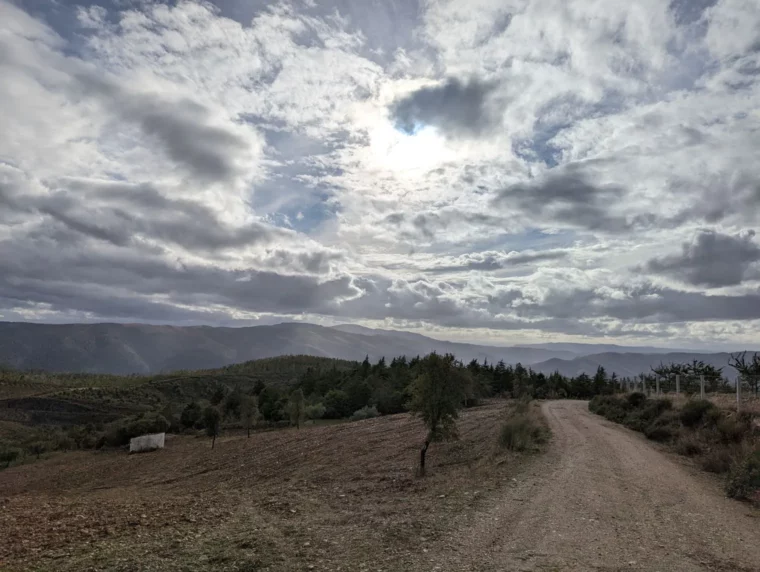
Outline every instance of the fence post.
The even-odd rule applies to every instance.
[[[680,394],[680,374],[677,374],[676,377],[676,396],[679,396]]]
[[[705,399],[705,380],[704,375],[700,375],[700,395],[701,399]]]
[[[660,394],[660,378],[658,375],[656,378],[656,395],[659,396]]]

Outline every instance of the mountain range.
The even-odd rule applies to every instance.
[[[697,359],[721,367],[730,378],[735,377],[735,371],[727,367],[728,353],[701,353],[653,347],[620,346],[608,344],[553,343],[503,347],[442,341],[411,332],[373,329],[355,325],[327,327],[305,323],[292,323],[236,328],[201,326],[167,326],[107,323],[95,324],[42,324],[15,322],[0,322],[0,363],[18,369],[39,369],[48,371],[129,374],[148,374],[184,369],[207,369],[250,360],[281,355],[310,355],[354,360],[387,358],[422,355],[432,352],[452,353],[465,362],[473,359],[522,364],[547,374],[556,371],[569,376],[585,372],[592,375],[600,365],[620,376],[633,376],[661,362],[682,362]]]

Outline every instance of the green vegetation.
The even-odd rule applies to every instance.
[[[760,449],[753,431],[753,418],[751,413],[740,413],[721,409],[709,401],[696,399],[689,400],[678,410],[674,409],[671,401],[667,399],[648,399],[643,394],[635,393],[627,396],[597,396],[590,401],[589,410],[644,434],[648,439],[671,444],[675,452],[696,459],[703,470],[718,474],[728,474],[725,491],[728,495],[735,498],[760,500]]]
[[[305,418],[305,401],[303,392],[300,388],[295,390],[291,394],[289,404],[289,413],[291,425],[295,425],[299,429]]]
[[[151,376],[122,376],[91,374],[56,374],[40,372],[21,372],[6,368],[0,372],[0,423],[12,422],[25,429],[5,435],[0,428],[0,448],[19,448],[22,452],[19,458],[35,458],[33,443],[43,443],[45,452],[73,449],[124,445],[135,433],[144,430],[156,431],[165,426],[167,432],[205,432],[204,409],[209,406],[217,407],[221,416],[218,431],[242,430],[248,434],[258,428],[276,428],[292,424],[300,428],[304,421],[357,419],[419,410],[419,403],[415,403],[415,393],[431,371],[431,360],[447,360],[452,374],[462,384],[457,389],[457,406],[474,407],[482,398],[496,396],[516,398],[590,398],[596,395],[612,395],[620,387],[615,378],[600,367],[593,377],[583,374],[570,379],[557,373],[546,375],[522,366],[472,361],[465,364],[450,356],[402,357],[386,360],[354,362],[309,356],[284,356],[236,364],[213,370],[181,371]],[[304,401],[298,400],[294,417],[293,391],[299,391]],[[666,438],[667,429],[658,428],[653,434]],[[724,426],[724,435],[731,440],[733,428]],[[639,419],[640,431],[647,419]]]
[[[423,421],[428,431],[420,455],[419,475],[424,476],[426,452],[431,442],[458,438],[456,420],[460,409],[471,392],[472,378],[469,372],[456,365],[454,356],[450,355],[440,356],[434,353],[426,357],[422,362],[417,376],[409,389],[410,398],[409,409]]]
[[[375,406],[366,406],[354,412],[350,418],[351,421],[356,421],[374,418],[379,416],[379,412]]]
[[[756,449],[734,465],[728,477],[726,488],[727,494],[733,498],[751,500],[760,500],[758,493],[760,490],[760,449]]]
[[[216,438],[219,433],[220,429],[221,418],[222,418],[221,414],[217,408],[212,406],[207,406],[203,412],[203,418],[207,436],[212,437],[212,450],[214,447]]]
[[[500,446],[516,452],[536,451],[550,439],[550,432],[542,416],[531,406],[530,401],[522,399],[514,407],[509,410],[507,420],[502,424],[499,437]]]

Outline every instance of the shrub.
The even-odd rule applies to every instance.
[[[4,464],[6,468],[20,456],[20,450],[16,448],[8,448],[0,450],[0,464]]]
[[[760,488],[760,448],[749,454],[746,458],[735,464],[731,470],[726,485],[726,492],[730,498],[745,499],[751,499]]]
[[[627,400],[630,405],[635,408],[639,407],[644,404],[647,400],[646,395],[640,392],[635,392],[627,396]]]
[[[308,419],[312,420],[321,419],[325,414],[326,410],[325,406],[321,403],[317,403],[312,405],[307,405],[305,409],[305,414]]]
[[[155,433],[165,432],[169,427],[169,422],[161,415],[154,414],[128,418],[109,424],[103,437],[102,444],[104,445],[117,447],[129,444],[130,439],[141,435]]]
[[[742,441],[745,436],[749,433],[750,427],[738,419],[724,416],[718,422],[716,427],[722,442],[727,443],[738,443]]]
[[[703,448],[699,441],[692,436],[681,436],[675,444],[675,451],[680,454],[689,457],[698,455],[703,452]]]
[[[698,399],[688,401],[682,408],[680,414],[681,423],[688,427],[694,427],[700,424],[703,420],[708,412],[714,409],[717,409],[716,406],[707,400]]]
[[[719,448],[711,451],[702,458],[702,466],[703,470],[714,473],[721,474],[727,472],[731,468],[732,460],[730,452],[724,448]]]
[[[180,417],[180,421],[183,426],[187,428],[194,427],[202,417],[202,411],[200,406],[197,402],[192,402],[183,409]]]
[[[351,421],[355,421],[373,418],[378,417],[379,413],[375,406],[364,406],[364,407],[354,412],[350,418]]]
[[[671,440],[677,437],[679,433],[678,420],[676,416],[671,414],[663,414],[644,429],[644,433],[647,438],[654,441],[662,442]]]
[[[517,451],[524,451],[536,449],[539,444],[545,443],[548,439],[548,430],[531,419],[528,415],[518,414],[506,421],[502,426],[499,438],[500,445],[510,450]]]

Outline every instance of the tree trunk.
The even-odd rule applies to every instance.
[[[425,464],[426,452],[431,441],[426,440],[423,446],[420,451],[420,476],[423,477],[425,476]]]
[[[247,437],[250,438],[250,424],[247,424]]]
[[[216,436],[215,433],[212,437],[212,449],[214,449]]]

